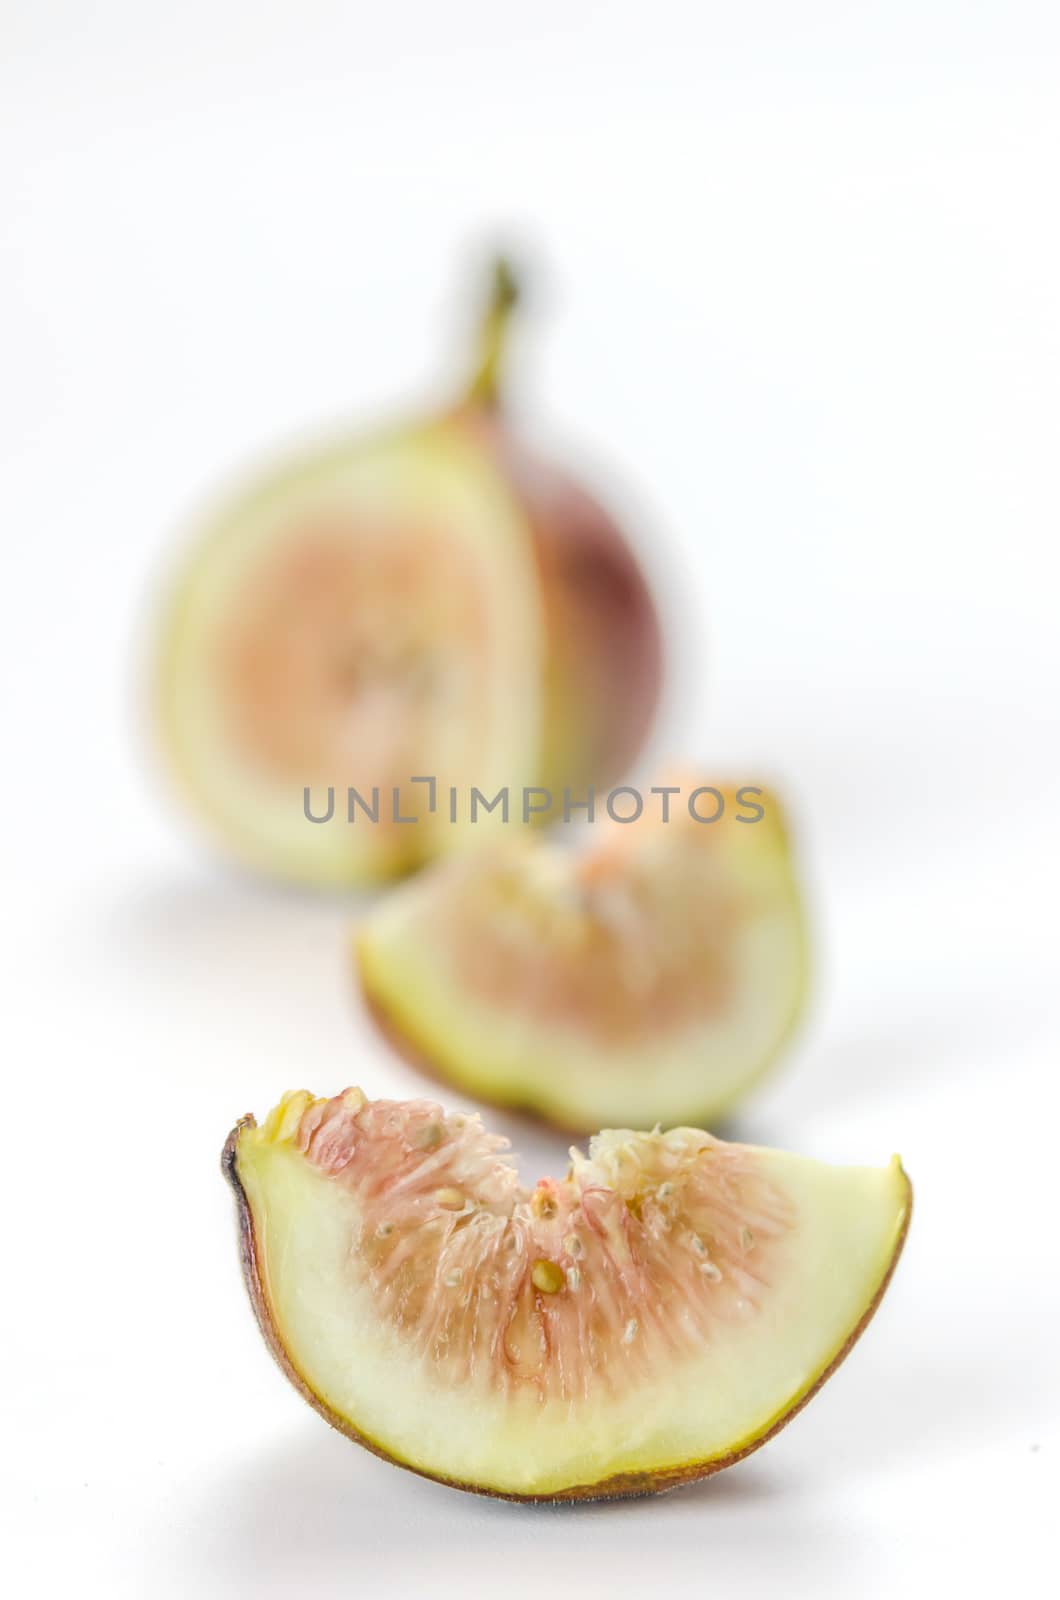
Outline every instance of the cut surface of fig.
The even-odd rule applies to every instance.
[[[778,801],[758,788],[754,806],[741,806],[733,789],[718,789],[724,805],[717,822],[697,822],[687,808],[661,819],[598,826],[592,846],[580,855],[544,838],[513,838],[472,859],[447,864],[398,891],[371,912],[357,935],[357,963],[367,1001],[398,1043],[440,1076],[488,1100],[529,1109],[562,1126],[583,1130],[604,1124],[714,1120],[776,1059],[797,1020],[806,988],[807,960],[803,914]]]
[[[524,1189],[505,1153],[507,1141],[487,1133],[475,1115],[447,1114],[431,1101],[371,1102],[353,1088],[327,1101],[302,1092],[285,1097],[260,1128],[245,1118],[227,1140],[223,1164],[238,1197],[244,1271],[261,1330],[290,1379],[330,1422],[380,1455],[456,1486],[519,1498],[573,1498],[653,1491],[716,1471],[759,1445],[794,1413],[846,1352],[877,1304],[904,1241],[911,1189],[897,1158],[882,1169],[833,1167],[773,1150],[725,1143],[697,1130],[601,1133],[572,1157],[568,1174]]]
[[[320,456],[233,506],[211,531],[173,599],[160,672],[161,713],[172,766],[215,829],[246,860],[280,876],[321,883],[370,881],[407,870],[457,841],[457,832],[409,779],[429,774],[440,789],[474,775],[484,785],[534,781],[540,736],[544,639],[530,531],[500,475],[459,425],[441,423]],[[305,816],[305,788],[316,793],[315,815],[322,816],[329,788],[338,814],[317,825]],[[370,803],[378,795],[378,817],[347,813],[350,787]]]

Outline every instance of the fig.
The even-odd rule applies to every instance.
[[[644,810],[633,823],[594,822],[588,851],[572,852],[550,838],[522,831],[472,856],[453,860],[396,889],[364,918],[355,938],[356,964],[368,1006],[398,1048],[435,1075],[485,1100],[527,1110],[573,1132],[623,1123],[713,1122],[742,1096],[778,1057],[796,1022],[807,986],[807,944],[801,900],[779,802],[766,788],[706,786],[691,779],[671,786],[667,817]]]
[[[211,518],[171,595],[161,628],[157,696],[162,745],[178,784],[217,837],[242,860],[276,877],[325,886],[382,882],[482,837],[432,803],[437,791],[474,784],[491,794],[500,786],[581,785],[617,776],[638,750],[651,722],[660,688],[662,651],[658,614],[639,564],[612,518],[585,489],[532,453],[505,419],[501,399],[502,365],[518,286],[508,264],[495,264],[468,381],[458,399],[437,414],[367,436],[336,440],[264,476]],[[325,827],[309,795],[326,791],[350,809]]]
[[[757,1448],[789,1420],[843,1359],[870,1319],[894,1269],[909,1222],[912,1189],[897,1157],[883,1168],[836,1167],[770,1149],[726,1143],[693,1128],[599,1133],[584,1154],[573,1148],[566,1177],[522,1189],[502,1138],[489,1134],[474,1115],[448,1114],[430,1101],[370,1101],[351,1088],[329,1100],[288,1094],[260,1128],[246,1116],[229,1135],[222,1165],[236,1192],[245,1280],[264,1337],[290,1380],[327,1421],[381,1457],[456,1487],[512,1499],[563,1500],[645,1494],[717,1472]]]

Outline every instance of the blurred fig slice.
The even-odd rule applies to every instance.
[[[538,836],[517,835],[481,854],[444,865],[392,894],[369,914],[357,935],[356,952],[362,987],[372,1011],[398,1046],[439,1077],[490,1102],[526,1108],[561,1126],[581,1131],[605,1124],[715,1120],[776,1060],[798,1017],[807,984],[806,941],[801,903],[778,802],[766,790],[713,789],[725,804],[716,822],[696,822],[718,810],[718,799],[673,801],[670,818],[594,825],[594,846],[580,856]],[[697,792],[692,780],[681,789],[686,800]]]
[[[223,1163],[237,1197],[246,1283],[264,1336],[291,1381],[329,1422],[380,1456],[456,1487],[512,1498],[556,1500],[642,1494],[708,1475],[743,1457],[782,1427],[846,1355],[878,1304],[901,1249],[910,1215],[911,1187],[896,1157],[884,1168],[834,1167],[774,1150],[724,1143],[699,1130],[600,1133],[584,1155],[573,1149],[567,1177],[521,1188],[504,1139],[488,1135],[476,1117],[447,1114],[430,1102],[370,1102],[356,1089],[327,1100],[288,1095],[260,1128],[248,1117],[232,1130]]]
[[[467,391],[442,414],[368,437],[336,441],[264,476],[211,519],[175,588],[164,619],[158,676],[159,719],[169,766],[187,796],[221,842],[241,859],[274,876],[323,885],[382,881],[477,839],[487,830],[455,825],[419,778],[434,778],[436,795],[475,784],[488,794],[505,785],[577,784],[614,777],[638,749],[653,715],[661,675],[657,615],[638,565],[612,519],[582,489],[533,457],[501,416],[499,372],[516,288],[508,267],[497,264]]]

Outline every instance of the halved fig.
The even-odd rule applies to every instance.
[[[779,804],[766,789],[705,789],[689,779],[666,819],[644,812],[634,824],[601,823],[589,852],[577,855],[549,839],[519,835],[471,858],[447,863],[389,896],[369,914],[356,935],[357,964],[367,1003],[397,1046],[443,1079],[494,1103],[529,1109],[560,1126],[582,1132],[606,1124],[715,1121],[777,1058],[797,1019],[806,989],[807,955],[802,908]]]
[[[638,564],[611,518],[583,489],[530,454],[502,414],[499,370],[516,289],[509,268],[498,262],[474,353],[470,383],[442,413],[379,434],[337,440],[264,477],[212,517],[170,600],[162,629],[156,694],[163,744],[173,775],[220,841],[243,860],[275,876],[328,886],[382,881],[481,838],[429,799],[448,790],[598,781],[616,776],[646,735],[659,690],[661,649],[657,616]]]
[[[371,1102],[354,1088],[326,1101],[302,1092],[286,1096],[261,1128],[245,1117],[228,1138],[222,1163],[237,1195],[246,1283],[264,1336],[289,1378],[330,1423],[380,1456],[454,1486],[509,1498],[558,1500],[647,1493],[713,1473],[748,1454],[788,1421],[848,1352],[877,1305],[902,1247],[911,1207],[911,1187],[896,1157],[883,1169],[834,1167],[774,1150],[725,1143],[697,1130],[600,1133],[585,1154],[573,1149],[567,1176],[521,1189],[504,1140],[486,1133],[476,1116],[447,1114],[429,1101]]]

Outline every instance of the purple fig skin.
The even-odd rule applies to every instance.
[[[663,681],[663,628],[647,582],[624,533],[609,512],[580,483],[533,452],[509,424],[504,403],[503,381],[511,320],[522,294],[519,281],[507,259],[493,261],[479,324],[470,380],[453,414],[481,439],[520,503],[530,527],[539,576],[546,637],[546,680],[544,686],[544,741],[539,764],[542,783],[571,790],[571,799],[585,798],[577,789],[618,779],[638,754],[654,720]]]
[[[647,582],[623,532],[595,498],[570,477],[531,453],[498,416],[483,414],[473,419],[520,501],[531,529],[539,575],[548,646],[545,692],[545,741],[541,762],[542,782],[572,791],[571,799],[584,799],[579,786],[608,783],[623,775],[642,748],[656,713],[663,682],[663,640],[660,619]]]

